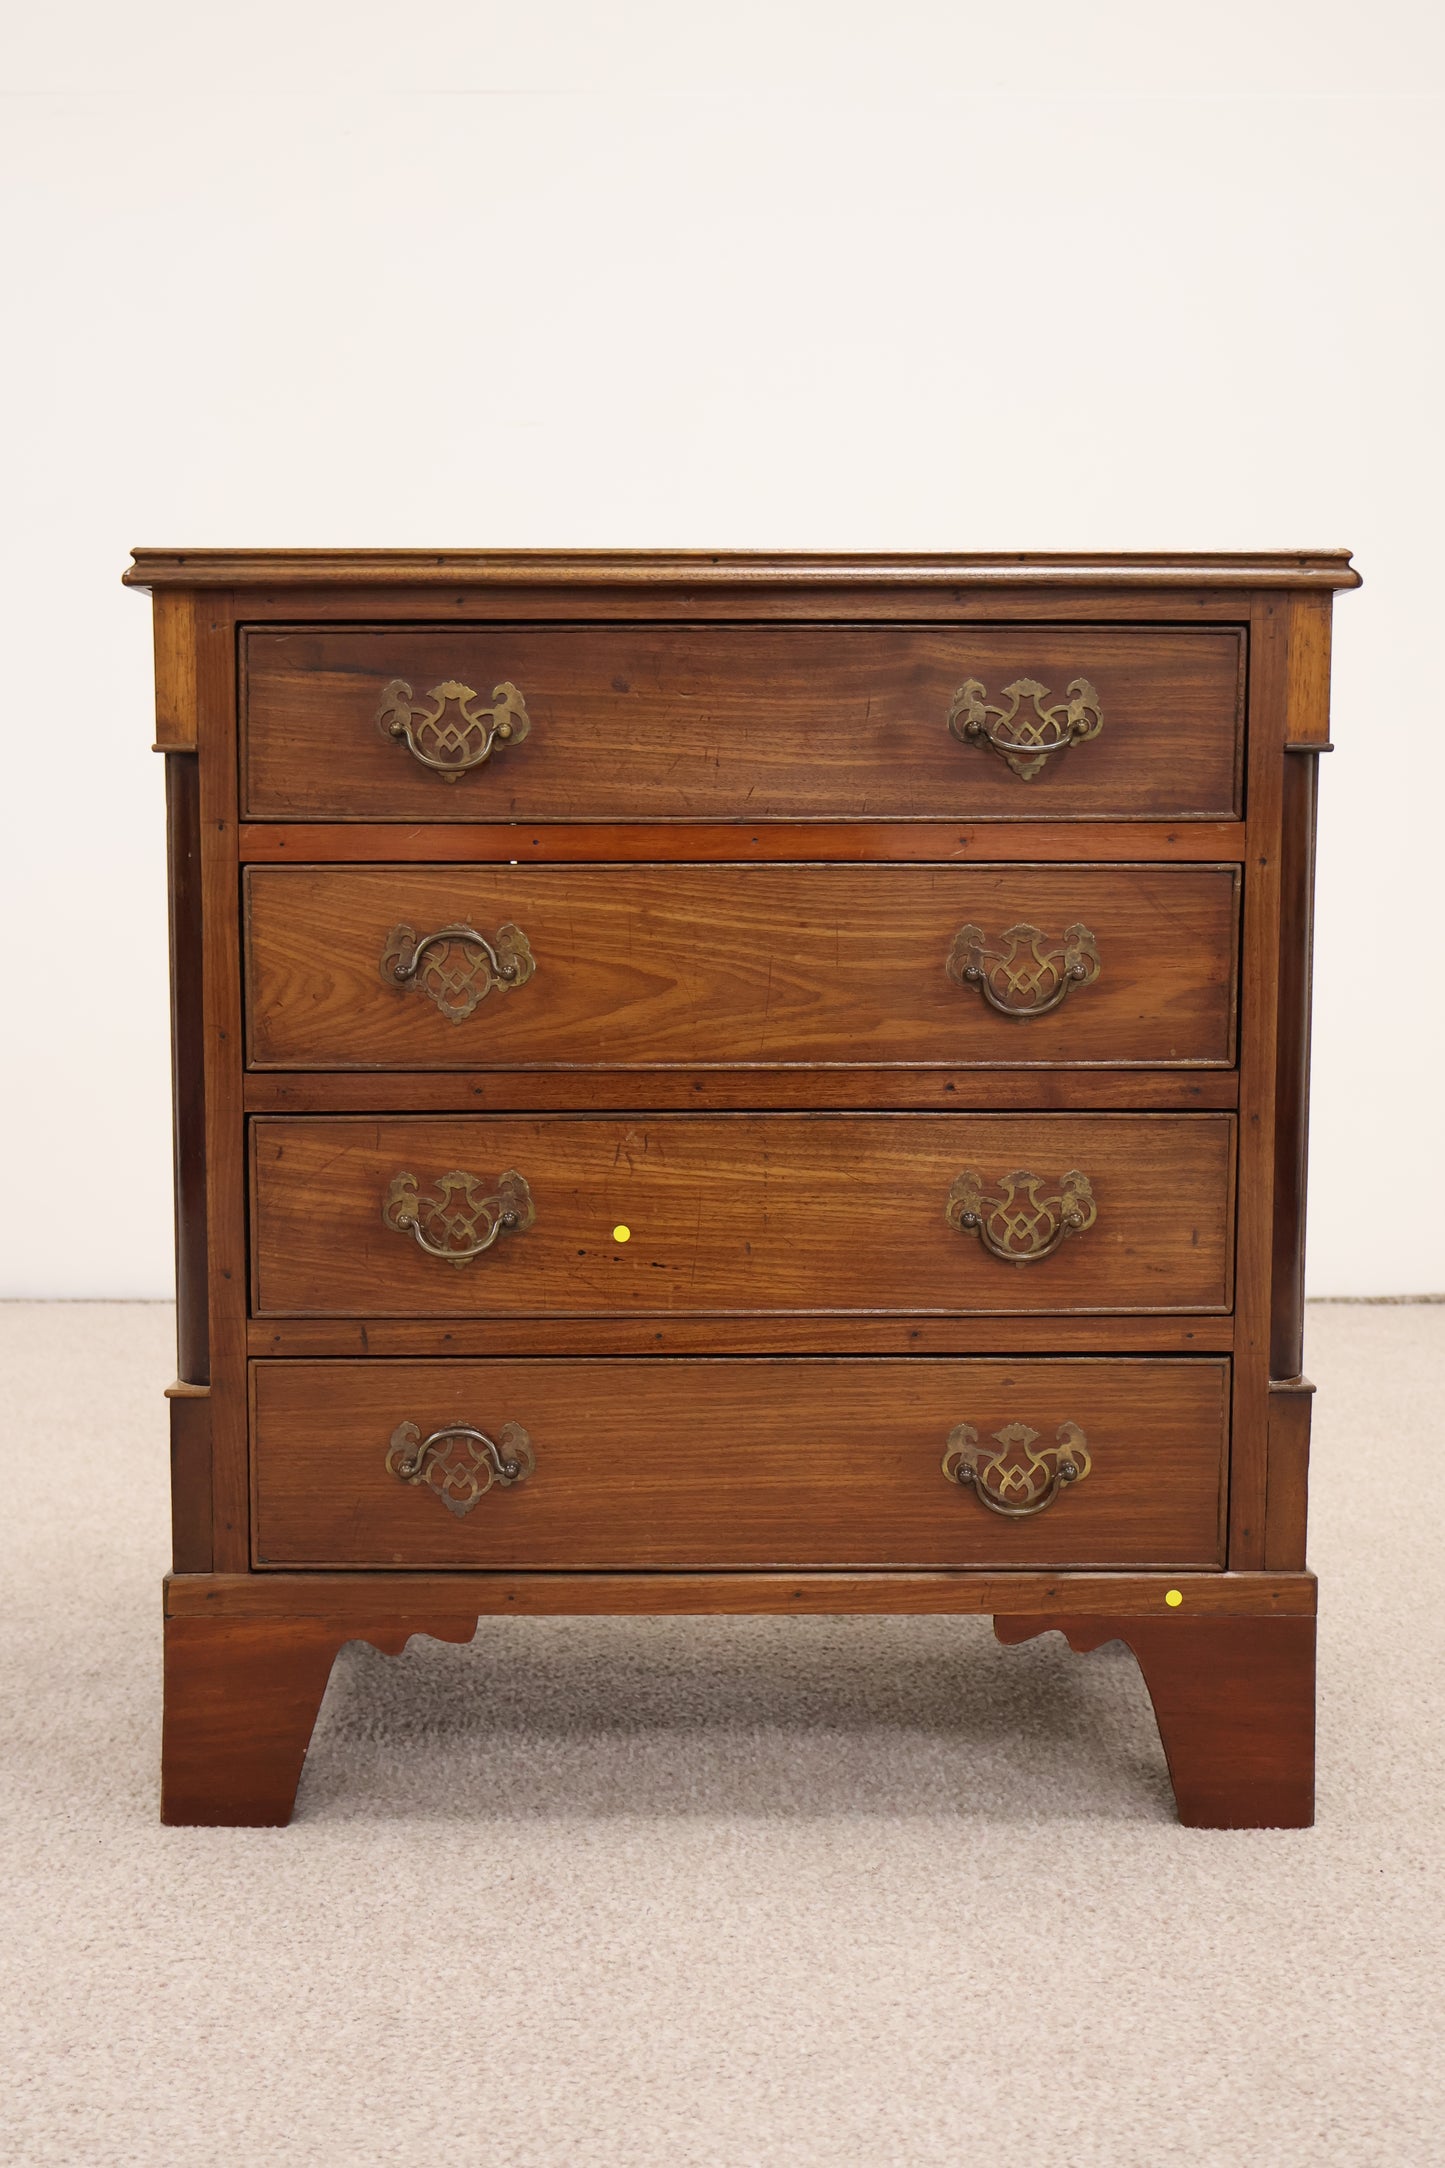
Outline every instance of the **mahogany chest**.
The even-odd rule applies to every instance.
[[[1204,1826],[1306,1825],[1313,1816],[1314,1583],[1304,1564],[1310,1385],[1300,1374],[1311,895],[1317,755],[1327,748],[1331,597],[1358,582],[1346,555],[917,557],[139,550],[126,580],[154,594],[158,737],[168,768],[180,1378],[170,1391],[174,1556],[165,1591],[164,1819],[178,1823],[285,1823],[335,1651],[354,1638],[394,1653],[416,1632],[464,1641],[498,1613],[988,1612],[1006,1643],[1058,1627],[1077,1650],[1126,1641],[1150,1686],[1182,1820]]]

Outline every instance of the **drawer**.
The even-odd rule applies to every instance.
[[[1071,1115],[925,1115],[265,1117],[251,1123],[254,1307],[260,1317],[573,1317],[623,1315],[1220,1311],[1229,1308],[1234,1130],[1232,1115]]]
[[[512,867],[249,868],[246,879],[248,1057],[253,1067],[410,1070],[783,1064],[1206,1066],[1232,1061],[1237,923],[1237,869],[1187,866],[648,866]]]
[[[262,1362],[251,1365],[255,1562],[290,1567],[569,1568],[1075,1566],[1219,1567],[1228,1367],[1224,1360],[695,1360],[655,1358],[632,1361]]]
[[[642,821],[646,820],[1230,818],[1238,811],[1245,639],[1239,628],[610,626],[255,630],[246,635],[243,659],[243,804],[250,818],[391,821]]]

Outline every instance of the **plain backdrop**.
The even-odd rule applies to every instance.
[[[1040,0],[1035,6],[791,0],[332,3],[10,5],[0,54],[3,299],[3,954],[3,1294],[164,1295],[172,1268],[161,763],[151,755],[149,605],[117,584],[130,545],[585,545],[900,549],[1353,547],[1368,584],[1336,605],[1335,752],[1323,768],[1309,1276],[1317,1294],[1432,1292],[1444,1288],[1445,658],[1440,654],[1442,15],[1438,5]]]

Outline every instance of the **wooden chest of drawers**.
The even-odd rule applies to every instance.
[[[1304,1560],[1310,1385],[1299,1375],[1315,756],[1326,747],[1331,594],[1357,583],[1344,552],[1171,559],[139,552],[127,581],[154,591],[159,747],[167,754],[177,1141],[179,1381],[171,1390],[175,1568],[167,1580],[163,1814],[169,1822],[284,1823],[334,1653],[350,1638],[397,1651],[412,1632],[468,1640],[487,1616],[508,1612],[984,1611],[1007,1642],[1059,1627],[1078,1650],[1124,1639],[1148,1679],[1183,1820],[1207,1826],[1302,1825],[1313,1817],[1314,1584]]]

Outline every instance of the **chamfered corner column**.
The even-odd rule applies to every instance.
[[[995,1635],[1005,1645],[1017,1644],[1058,1629],[1080,1654],[1119,1639],[1132,1650],[1150,1692],[1181,1823],[1199,1828],[1304,1828],[1314,1822],[1314,1768],[1316,1619],[1312,1616],[1179,1618],[1171,1617],[995,1617]]]
[[[167,1616],[165,1621],[161,1817],[164,1824],[242,1827],[284,1826],[290,1820],[305,1756],[336,1654],[347,1641],[363,1639],[386,1654],[398,1654],[414,1632],[454,1641],[470,1640],[477,1620],[418,1621],[382,1628],[349,1620],[284,1617]]]

